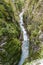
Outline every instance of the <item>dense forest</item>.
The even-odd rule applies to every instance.
[[[18,62],[20,58],[21,50],[21,43],[19,38],[20,36],[20,28],[18,22],[19,19],[18,16],[16,9],[14,4],[10,1],[7,2],[7,0],[0,0],[0,64],[5,65],[14,65],[12,64],[16,65]]]
[[[29,50],[28,59],[27,57],[22,65],[42,65],[40,64],[41,63],[37,62],[37,58],[39,62],[39,60],[42,59],[43,60],[43,0],[0,0],[0,65],[18,65],[18,64],[20,61],[22,53],[22,48],[23,44],[22,46],[23,42],[23,33],[24,29],[22,32],[21,28],[23,26],[25,30],[26,30],[29,41],[28,40],[29,44],[28,43],[29,47],[28,52]],[[22,15],[21,20],[20,19],[20,18],[19,14],[23,11],[22,10],[24,11],[23,15],[23,17]],[[23,18],[23,23],[25,24],[21,24],[23,25],[20,27],[20,23],[19,23],[22,19],[22,16]],[[33,63],[35,63],[36,61],[36,64]],[[43,65],[43,61],[42,63],[42,64]],[[25,56],[25,53],[24,54]]]

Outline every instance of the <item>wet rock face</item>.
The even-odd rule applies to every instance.
[[[23,41],[23,33],[21,33],[20,38],[21,41]]]
[[[43,59],[39,59],[35,60],[29,63],[30,62],[28,62],[23,65],[43,65]]]
[[[39,37],[40,41],[42,41],[43,43],[43,33],[42,34],[41,33]]]

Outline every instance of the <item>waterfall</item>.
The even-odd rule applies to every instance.
[[[20,19],[19,23],[21,28],[21,32],[23,33],[23,37],[22,48],[22,52],[20,61],[18,65],[22,65],[24,62],[27,57],[28,59],[29,51],[29,42],[27,33],[24,26],[23,19],[23,15],[24,11],[22,11],[19,16],[20,18]]]

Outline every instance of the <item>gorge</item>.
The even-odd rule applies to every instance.
[[[43,0],[0,0],[0,65],[43,65]]]

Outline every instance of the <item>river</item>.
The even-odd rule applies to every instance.
[[[19,16],[20,18],[20,19],[19,23],[21,28],[21,32],[23,33],[23,38],[22,47],[22,51],[21,58],[18,65],[22,65],[26,59],[27,57],[28,59],[29,51],[29,41],[28,36],[26,30],[24,26],[23,19],[23,15],[24,11],[22,11]]]

